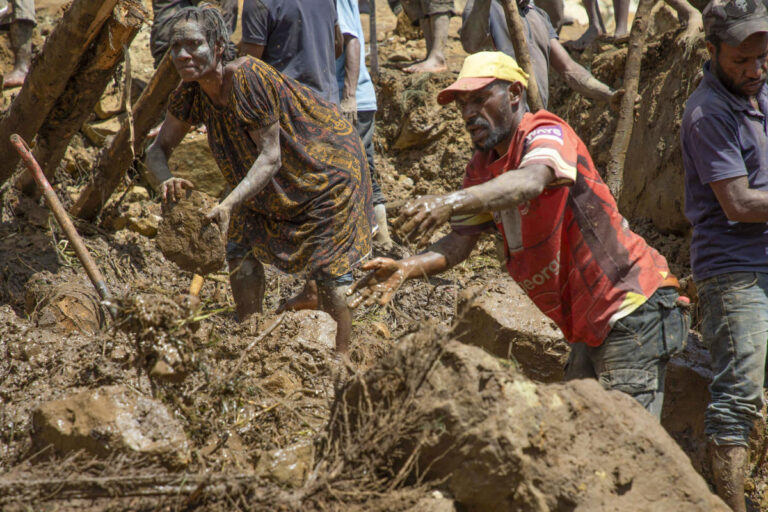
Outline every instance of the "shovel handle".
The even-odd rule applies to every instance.
[[[114,319],[117,315],[117,308],[112,301],[112,297],[107,287],[106,282],[74,226],[68,214],[64,208],[36,160],[30,151],[25,141],[17,134],[10,135],[10,140],[42,193],[48,205],[71,244],[77,256],[83,265],[88,276],[100,297],[105,302],[110,313]]]
[[[198,296],[203,285],[204,281],[204,277],[198,274],[194,274],[189,290],[189,294],[194,296]]]

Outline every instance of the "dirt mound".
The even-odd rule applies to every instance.
[[[649,40],[642,63],[639,93],[642,99],[638,104],[634,127],[626,158],[623,193],[619,206],[624,215],[630,219],[650,218],[656,229],[669,233],[685,234],[689,226],[683,214],[684,175],[679,135],[680,125],[686,100],[699,83],[703,63],[708,59],[703,39],[699,40],[688,55],[680,37],[682,32],[674,18],[669,22],[670,13],[664,6],[655,10],[654,29],[656,35]],[[568,88],[560,77],[554,74],[550,109],[569,122],[589,148],[593,159],[600,171],[605,171],[618,116],[603,104],[586,99]],[[627,47],[614,47],[604,44],[598,53],[590,51],[581,55],[581,63],[599,79],[614,88],[621,88]],[[661,29],[671,24],[675,29],[665,31]]]
[[[168,202],[163,204],[163,218],[158,229],[157,242],[164,256],[175,263],[182,269],[196,274],[205,275],[219,270],[224,263],[225,252],[220,230],[216,224],[209,221],[204,216],[218,203],[205,194],[195,191],[187,191],[186,197],[176,202]]]
[[[384,157],[377,160],[385,185],[385,192],[390,199],[406,196],[454,190],[460,187],[465,168],[471,155],[472,147],[459,112],[453,105],[441,106],[436,102],[437,93],[455,80],[455,74],[449,72],[434,74],[405,74],[399,71],[382,69],[378,81],[377,100],[379,104],[376,139],[387,150]]]
[[[366,473],[388,482],[441,482],[467,510],[611,510],[643,511],[648,510],[729,510],[710,490],[682,451],[650,414],[625,394],[604,391],[594,379],[539,386],[480,349],[424,332],[401,342],[395,351],[361,376],[346,385],[334,407],[325,457],[342,456],[356,463],[346,468],[350,476],[363,480]]]

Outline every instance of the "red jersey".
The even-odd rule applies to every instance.
[[[600,346],[616,321],[637,309],[657,290],[670,272],[666,260],[641,237],[630,230],[627,222],[619,212],[614,198],[596,170],[586,147],[568,124],[550,112],[541,110],[535,114],[525,113],[505,155],[497,159],[495,151],[477,151],[468,165],[462,187],[466,188],[484,183],[506,172],[537,164],[552,168],[557,179],[536,198],[506,211],[454,217],[451,221],[453,229],[463,235],[497,228],[504,237],[508,271],[538,307],[560,327],[567,340]]]

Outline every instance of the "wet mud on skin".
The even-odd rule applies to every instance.
[[[305,276],[290,276],[266,268],[265,314],[237,323],[221,244],[207,247],[210,234],[199,217],[211,204],[200,198],[165,214],[183,229],[169,235],[163,229],[161,203],[138,173],[130,172],[130,189],[119,189],[101,223],[75,223],[120,306],[121,316],[114,322],[94,295],[80,263],[45,207],[7,187],[0,190],[0,509],[5,510],[339,510],[457,510],[447,485],[420,479],[407,458],[414,437],[390,439],[387,434],[414,425],[392,408],[417,388],[414,377],[450,327],[491,323],[510,303],[497,297],[511,286],[496,259],[492,238],[483,238],[470,259],[440,277],[408,281],[388,306],[356,310],[349,358],[339,361],[331,348],[335,324],[320,312],[274,313],[276,307],[303,287]],[[405,74],[398,70],[404,61],[424,55],[423,41],[392,33],[396,22],[384,1],[378,1],[380,62],[375,148],[382,189],[393,203],[423,194],[457,189],[472,150],[458,110],[436,105],[436,92],[453,81],[465,54],[456,35],[459,18],[452,18],[448,50],[450,72],[430,76]],[[652,38],[641,88],[640,125],[638,147],[654,148],[654,159],[634,158],[628,186],[638,203],[625,205],[631,225],[663,253],[678,276],[688,276],[687,232],[679,228],[677,204],[658,191],[677,187],[674,126],[683,100],[669,85],[679,76],[690,86],[697,61],[681,66],[672,34]],[[679,362],[668,397],[665,425],[706,478],[698,423],[708,374],[706,352],[698,349]],[[564,352],[557,330],[516,310],[505,318],[492,341],[466,335],[467,342],[501,352],[524,326],[532,333],[516,356],[526,375],[545,380],[557,379]],[[611,111],[570,93],[554,77],[551,94],[553,110],[575,125],[599,163],[610,142]],[[455,397],[493,396],[499,372],[513,372],[514,364],[498,358],[466,358],[454,350],[434,377],[449,383]],[[68,207],[86,182],[98,147],[80,133],[57,173],[55,189]],[[351,390],[381,413],[373,430],[344,434],[340,394]],[[603,47],[600,52],[585,52],[581,60],[611,86],[619,86],[624,48]],[[748,490],[754,502],[768,511],[764,462],[765,442],[755,439]],[[135,82],[148,80],[152,67],[146,26],[131,48]],[[543,435],[534,438],[533,458],[574,465],[560,445],[550,450]],[[39,7],[35,44],[39,47],[56,17],[49,1]],[[100,391],[96,404],[118,401],[125,420],[118,421],[101,407],[84,414],[93,391]],[[428,420],[424,443],[446,440],[444,417]],[[470,290],[483,298],[464,322],[455,323]],[[61,425],[82,425],[63,438],[44,430],[60,413]],[[194,271],[208,274],[198,299],[186,296]],[[628,489],[628,476],[617,472],[606,477],[616,492]],[[179,441],[160,453],[129,448],[154,445],[161,438]],[[473,469],[463,468],[452,492],[471,487]],[[10,64],[7,36],[0,34],[0,72]],[[109,87],[104,104],[119,104],[120,87]],[[592,405],[590,389],[566,393]],[[167,260],[159,248],[168,239],[177,256]],[[566,492],[556,504],[566,510],[575,500]],[[411,248],[398,246],[391,256],[411,255]],[[461,465],[461,449],[451,455],[450,464]],[[423,413],[436,403],[431,399],[419,403]],[[148,409],[167,410],[167,416],[145,414]],[[654,214],[653,193],[664,216]],[[536,354],[537,343],[546,343],[549,349]],[[83,443],[85,429],[96,443]],[[168,430],[151,429],[163,420]],[[436,337],[413,339],[428,331]],[[190,241],[209,250],[199,253]],[[470,409],[474,398],[459,404]]]

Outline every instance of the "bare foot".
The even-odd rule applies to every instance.
[[[688,58],[698,46],[704,37],[702,19],[701,15],[697,10],[692,13],[690,13],[684,21],[685,28],[681,35],[678,38],[678,45],[684,49],[684,57]]]
[[[440,60],[440,59],[429,58],[425,60],[404,68],[403,71],[409,73],[423,73],[421,72],[435,73],[447,71],[448,69],[444,59]]]
[[[588,47],[599,37],[604,34],[598,27],[590,26],[584,34],[576,40],[563,42],[563,46],[570,50],[577,51],[582,51]]]
[[[610,38],[610,42],[615,45],[624,43],[628,42],[630,37],[630,33],[626,31],[625,31],[621,33],[617,32]]]
[[[27,71],[25,70],[15,69],[6,75],[3,80],[3,88],[11,88],[18,87],[22,86],[26,77]]]
[[[319,299],[316,281],[308,281],[302,290],[299,294],[289,299],[284,303],[278,307],[277,312],[305,310],[307,309],[314,310],[319,310]]]

